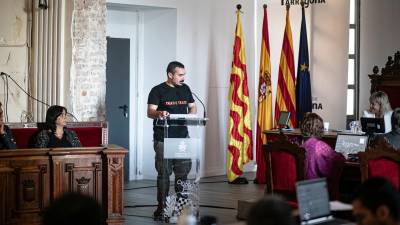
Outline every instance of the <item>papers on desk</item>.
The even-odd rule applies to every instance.
[[[331,211],[351,211],[353,208],[351,204],[344,203],[339,201],[330,201],[330,207]]]

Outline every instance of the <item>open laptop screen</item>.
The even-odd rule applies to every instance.
[[[326,179],[322,177],[321,179],[317,179],[301,181],[297,182],[296,187],[297,199],[298,201],[300,218],[302,222],[311,220],[319,218],[328,217],[330,216],[330,211],[329,198]]]
[[[282,127],[286,127],[288,124],[288,123],[290,116],[290,112],[284,111],[280,111],[280,115],[278,121],[278,125]]]
[[[356,154],[359,152],[364,152],[367,146],[368,140],[368,136],[364,135],[359,135],[343,134],[339,134],[338,133],[335,147],[335,151],[340,153],[344,155],[344,156],[348,156],[350,154]]]
[[[362,127],[362,131],[370,134],[377,133],[385,133],[385,123],[384,118],[374,118],[362,117],[360,118]]]

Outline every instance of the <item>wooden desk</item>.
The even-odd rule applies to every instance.
[[[353,162],[347,161],[344,166],[339,186],[339,192],[344,196],[344,200],[348,200],[355,189],[361,182],[361,174],[359,164],[358,162]],[[300,145],[304,142],[301,134],[300,129],[294,129],[290,131],[282,131],[283,134],[287,136],[289,141],[296,143]],[[322,140],[328,144],[334,149],[336,144],[337,132],[328,131],[330,132],[324,132]],[[281,134],[279,130],[269,130],[264,132],[268,142],[278,139],[279,135]],[[258,165],[257,170],[261,170],[256,174],[259,176],[265,176],[265,168]],[[264,172],[259,172],[263,170]],[[257,180],[261,180],[256,178]]]
[[[41,220],[40,215],[43,210],[51,201],[65,192],[78,192],[92,196],[103,206],[107,224],[120,225],[124,224],[123,211],[123,167],[124,160],[127,150],[121,147],[114,145],[102,147],[39,149],[0,150],[0,224],[5,225],[37,225],[41,224]]]
[[[303,141],[300,129],[297,129],[297,128],[290,131],[285,130],[281,132],[287,136],[289,140],[293,141],[301,145]],[[327,131],[329,132],[324,132],[322,139],[324,141],[328,144],[333,148],[335,148],[336,140],[337,136],[337,132]],[[267,141],[271,141],[275,140],[279,137],[280,131],[276,129],[272,130],[270,130],[262,132],[267,136]]]

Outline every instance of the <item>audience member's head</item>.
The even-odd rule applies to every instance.
[[[372,94],[369,99],[370,105],[369,111],[372,113],[374,113],[377,118],[383,118],[384,114],[392,110],[390,104],[389,99],[386,93],[381,91],[377,91]]]
[[[250,208],[248,216],[247,225],[294,225],[294,220],[292,216],[292,210],[288,203],[281,198],[276,196],[268,196],[258,201]]]
[[[399,129],[400,127],[400,108],[395,108],[392,114],[391,121],[392,126],[392,130],[397,129]]]
[[[386,225],[397,224],[400,222],[400,198],[398,193],[390,182],[383,178],[371,178],[362,184],[357,190],[353,200],[353,214],[359,224],[367,225],[388,224]]]
[[[57,105],[53,105],[49,107],[46,113],[46,124],[47,128],[55,132],[57,125],[65,126],[65,117],[67,113],[67,109],[65,107]]]
[[[76,193],[68,193],[53,201],[49,206],[44,212],[43,219],[43,225],[104,225],[103,219],[101,207],[97,201],[92,198],[88,196]]]
[[[308,137],[322,137],[324,130],[323,124],[323,120],[318,114],[314,113],[306,113],[304,116],[303,120],[301,122],[301,131],[303,136]]]

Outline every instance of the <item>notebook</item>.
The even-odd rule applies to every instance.
[[[329,201],[329,197],[326,179],[322,178],[320,179],[316,179],[300,181],[296,183],[296,187],[297,199],[299,207],[299,215],[301,224],[352,224],[348,221],[334,218],[331,214]]]
[[[353,155],[358,153],[359,152],[364,152],[367,146],[368,142],[368,136],[366,135],[346,134],[339,134],[338,133],[335,147],[335,151],[340,153],[344,155],[347,158],[349,155]]]

